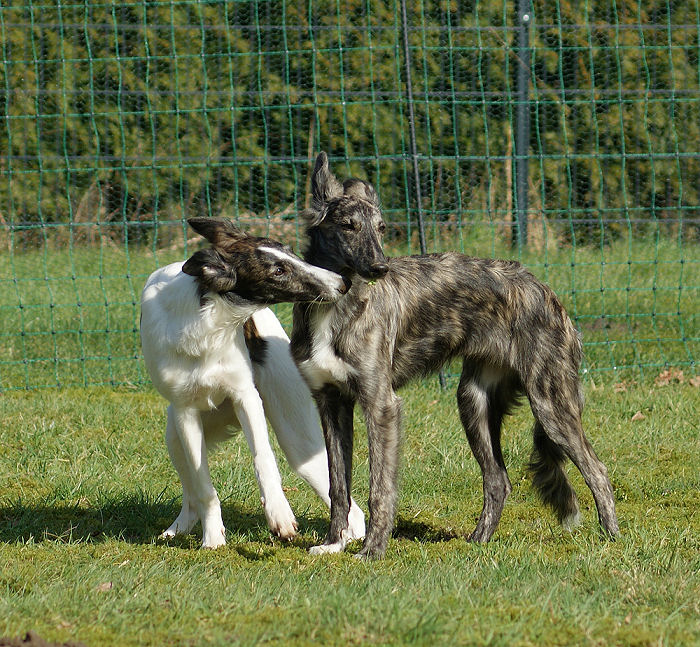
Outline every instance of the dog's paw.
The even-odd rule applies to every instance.
[[[348,521],[347,538],[350,540],[359,540],[365,538],[366,531],[364,513],[354,501],[352,501],[350,510],[348,516]]]
[[[215,549],[225,545],[226,544],[225,533],[225,529],[222,524],[220,527],[213,530],[208,530],[203,533],[202,548],[209,549]]]
[[[369,545],[365,545],[358,553],[354,555],[354,558],[363,561],[367,561],[378,560],[383,558],[385,553],[385,548],[368,546]]]
[[[275,501],[262,499],[263,507],[268,525],[273,534],[284,540],[290,540],[295,537],[298,528],[295,516],[285,497],[283,496]]]
[[[309,553],[312,555],[319,555],[332,554],[339,553],[343,551],[345,547],[345,541],[339,542],[314,546],[309,549]]]
[[[197,514],[187,508],[183,508],[178,516],[168,529],[162,532],[159,538],[163,540],[168,540],[180,534],[186,534],[190,532],[198,520]]]

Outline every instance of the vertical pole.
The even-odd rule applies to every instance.
[[[415,130],[415,120],[411,68],[411,62],[406,4],[406,0],[401,0],[402,40],[403,40],[405,75],[411,152],[417,217],[419,234],[419,243],[421,254],[426,254],[427,249],[423,216],[420,174],[418,163],[418,153]],[[439,374],[439,380],[441,388],[446,389],[446,379],[442,369]]]
[[[422,201],[420,179],[420,175],[418,163],[418,154],[415,130],[415,119],[413,93],[411,71],[411,62],[408,29],[406,4],[405,0],[401,0],[402,23],[405,75],[408,110],[409,131],[412,162],[414,181],[414,185],[419,233],[419,242],[421,254],[426,254],[426,244],[422,208]]]
[[[529,28],[531,15],[530,10],[530,0],[517,0],[517,28],[518,32],[517,53],[517,94],[514,155],[515,159],[515,188],[516,228],[514,232],[514,240],[520,253],[527,243],[528,179],[528,158],[530,135],[530,113],[529,90],[530,63]]]

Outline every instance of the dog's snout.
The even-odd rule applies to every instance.
[[[344,277],[341,277],[341,284],[338,288],[338,292],[343,295],[347,293],[349,290],[352,284],[350,280]]]
[[[389,265],[385,262],[377,262],[369,265],[369,274],[371,279],[376,279],[384,277],[387,273],[389,269]]]

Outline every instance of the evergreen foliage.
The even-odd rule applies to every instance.
[[[268,2],[77,3],[30,2],[1,7],[0,109],[6,121],[0,132],[0,223],[45,237],[52,226],[70,224],[72,237],[90,238],[98,225],[134,242],[158,235],[158,224],[179,223],[184,214],[250,215],[264,219],[303,208],[310,157],[321,147],[347,164],[344,170],[375,181],[390,219],[410,228],[412,211],[405,74],[398,0],[301,1],[275,0]],[[638,228],[658,220],[669,221],[674,234],[698,222],[700,199],[700,79],[697,4],[677,1],[550,2],[533,2],[531,77],[532,116],[530,202],[534,218],[543,217],[565,236],[582,241]],[[477,0],[467,2],[423,0],[410,8],[411,73],[424,210],[436,222],[511,218],[514,74],[520,62],[514,52],[513,9],[509,3]]]

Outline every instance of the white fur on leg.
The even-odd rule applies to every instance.
[[[343,531],[341,534],[341,541],[327,544],[326,543],[309,548],[309,553],[312,555],[320,555],[340,553],[344,550],[349,540],[347,531]]]
[[[364,538],[366,533],[364,514],[357,504],[351,499],[351,506],[348,517],[348,538],[351,540],[360,540]]]
[[[261,500],[268,525],[272,533],[284,540],[290,540],[296,535],[298,527],[294,514],[286,498],[283,496],[274,501],[261,497]]]
[[[183,493],[183,503],[182,508],[178,516],[168,529],[167,529],[160,535],[160,539],[167,540],[179,534],[186,534],[190,532],[199,519],[194,508],[191,507]]]
[[[581,518],[580,511],[577,510],[576,512],[569,515],[563,518],[561,522],[563,529],[570,532],[574,530],[580,523]]]
[[[219,498],[212,484],[207,461],[207,449],[199,411],[192,407],[177,407],[173,406],[169,412],[172,416],[173,425],[176,435],[169,444],[170,453],[176,460],[176,465],[183,481],[183,502],[194,506],[202,525],[203,533],[202,545],[206,548],[215,548],[225,544],[225,532],[222,520]],[[182,465],[177,464],[182,460]]]
[[[351,506],[348,517],[348,528],[342,531],[341,536],[341,541],[333,543],[326,543],[310,548],[308,553],[315,555],[332,554],[342,552],[350,541],[355,540],[363,539],[365,535],[365,526],[364,515],[362,511],[353,500]]]
[[[255,472],[261,494],[261,499],[268,524],[273,533],[284,539],[290,539],[295,536],[297,529],[296,520],[282,489],[281,480],[274,455],[270,446],[262,401],[257,390],[251,386],[249,390],[235,394],[234,409],[243,430],[253,458]]]
[[[221,509],[217,498],[217,505],[210,507],[202,520],[203,533],[202,548],[214,549],[226,545],[225,530],[221,515]]]

